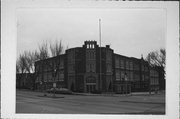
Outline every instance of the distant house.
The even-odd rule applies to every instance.
[[[35,88],[38,90],[42,89],[44,86],[46,90],[53,87],[53,83],[56,83],[56,87],[59,88],[63,87],[73,91],[80,92],[106,92],[125,93],[133,91],[149,91],[153,90],[160,89],[161,84],[161,80],[164,74],[160,68],[154,68],[150,67],[148,63],[143,58],[139,59],[131,57],[128,57],[113,53],[115,52],[111,49],[109,45],[106,45],[106,47],[99,47],[96,41],[85,41],[83,47],[77,47],[66,50],[65,54],[64,54],[35,62],[35,72],[37,75],[35,82]]]

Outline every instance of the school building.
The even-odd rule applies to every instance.
[[[114,53],[114,49],[113,51],[108,44],[104,47],[99,46],[96,41],[85,41],[82,47],[78,47],[67,49],[64,54],[54,57],[49,58],[44,60],[40,60],[35,62],[35,74],[36,72],[35,88],[38,90],[42,89],[43,85],[45,88],[44,89],[49,89],[53,87],[53,84],[55,84],[56,88],[66,88],[74,92],[82,92],[97,93],[106,92],[123,93],[127,93],[137,91],[150,91],[159,90],[161,85],[162,80],[165,80],[162,72],[162,68],[158,67],[150,67],[147,61],[142,58],[138,59],[138,58],[123,56],[119,54]]]

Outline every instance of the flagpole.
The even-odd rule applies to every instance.
[[[102,86],[101,73],[101,19],[99,19],[99,36],[100,48],[100,90],[102,90]]]

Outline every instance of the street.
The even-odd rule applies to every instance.
[[[114,94],[116,95],[68,95],[56,94],[56,98],[52,98],[52,94],[48,94],[45,98],[43,95],[44,94],[40,92],[24,91],[16,90],[16,113],[34,113],[36,114],[40,113],[40,114],[44,113],[51,114],[165,114],[165,95],[163,94],[151,95],[134,95],[130,96],[120,95]]]

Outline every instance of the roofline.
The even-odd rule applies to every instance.
[[[34,61],[37,62],[44,61],[58,57],[67,55],[65,54],[61,54],[53,57],[49,57],[45,59]]]
[[[84,47],[75,47],[67,49],[65,51],[76,49],[82,48]]]
[[[131,59],[141,61],[139,60],[143,60],[140,58],[130,57],[118,54],[114,53],[114,55],[117,55],[122,57]],[[147,61],[143,59],[144,62],[149,63]]]
[[[133,58],[131,57],[130,57],[122,55],[115,53],[113,54],[116,55],[127,58]]]

